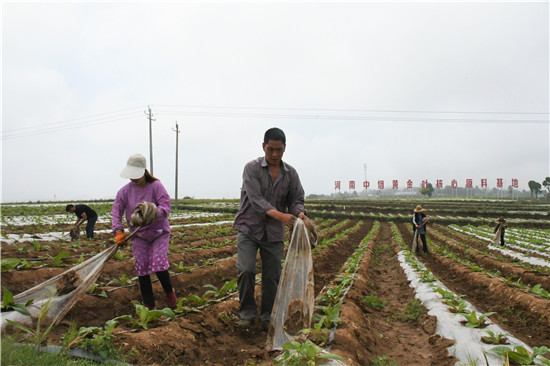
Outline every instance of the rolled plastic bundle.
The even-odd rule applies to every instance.
[[[133,227],[147,226],[151,224],[158,219],[158,211],[157,207],[154,203],[150,202],[144,202],[139,203],[132,214],[130,218],[130,225],[135,226]]]

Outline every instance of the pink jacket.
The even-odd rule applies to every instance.
[[[158,207],[158,219],[150,225],[141,229],[137,235],[145,239],[151,239],[163,233],[171,232],[168,218],[171,206],[170,197],[166,190],[159,180],[156,181],[149,183],[143,188],[138,187],[134,182],[130,182],[121,188],[117,193],[111,213],[112,217],[112,227],[114,232],[123,230],[122,217],[125,210],[127,224],[132,232],[137,228],[130,226],[130,217],[137,205],[142,201],[153,202]]]

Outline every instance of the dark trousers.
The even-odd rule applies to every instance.
[[[143,303],[153,309],[155,305],[155,300],[153,292],[151,279],[149,275],[144,276],[138,276]],[[155,272],[166,294],[170,294],[173,288],[171,284],[170,274],[169,276],[168,270],[165,271]]]
[[[501,228],[500,241],[501,246],[504,246],[505,244],[504,237],[505,231],[506,230],[502,229]]]
[[[89,238],[93,239],[94,235],[94,230],[95,224],[98,218],[96,215],[95,217],[89,218],[87,220],[86,230],[86,234],[87,238]]]
[[[284,246],[282,241],[276,242],[258,241],[246,233],[239,232],[237,236],[237,248],[238,252],[237,261],[238,279],[237,281],[239,293],[240,307],[240,319],[254,319],[257,315],[257,309],[255,297],[256,256],[259,248],[262,266],[261,269],[262,275],[260,319],[263,321],[269,321],[276,295],[277,289],[281,274],[281,262]]]
[[[419,231],[418,236],[421,240],[423,245],[423,250],[426,254],[428,251],[426,238],[426,234],[421,234]],[[416,253],[420,252],[420,248],[418,244],[417,242]],[[414,236],[414,233],[413,234]]]

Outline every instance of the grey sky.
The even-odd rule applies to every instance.
[[[175,120],[180,124],[179,197],[187,195],[199,198],[238,198],[244,164],[263,153],[260,145],[266,128],[278,126],[287,133],[287,149],[284,159],[299,171],[306,193],[334,193],[334,180],[340,180],[345,191],[349,180],[355,180],[359,190],[366,163],[371,188],[384,179],[387,188],[395,178],[403,189],[410,178],[417,187],[424,178],[434,184],[440,178],[446,186],[455,178],[461,187],[469,177],[476,186],[486,177],[490,188],[502,177],[506,186],[516,177],[522,190],[530,179],[542,181],[549,173],[549,2],[505,2],[301,3],[192,3],[188,2],[148,3],[28,3],[2,2],[2,202],[112,198],[126,181],[118,176],[130,154],[141,153],[149,159],[148,125],[144,112],[150,104],[156,120],[153,124],[154,174],[163,181],[170,194],[174,195],[175,145]]]

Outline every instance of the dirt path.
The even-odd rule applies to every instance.
[[[426,314],[426,309],[414,301],[414,290],[410,287],[397,258],[398,247],[393,240],[389,223],[382,223],[378,235],[370,244],[361,262],[360,268],[357,273],[357,278],[347,296],[341,311],[341,317],[345,322],[337,329],[332,351],[344,356],[348,365],[366,365],[375,360],[395,361],[399,365],[453,365],[458,361],[449,355],[447,349],[454,342],[443,338],[435,333],[436,325],[436,318]],[[375,296],[385,305],[382,309],[369,306],[365,300],[365,296]],[[410,313],[410,320],[401,315]]]

